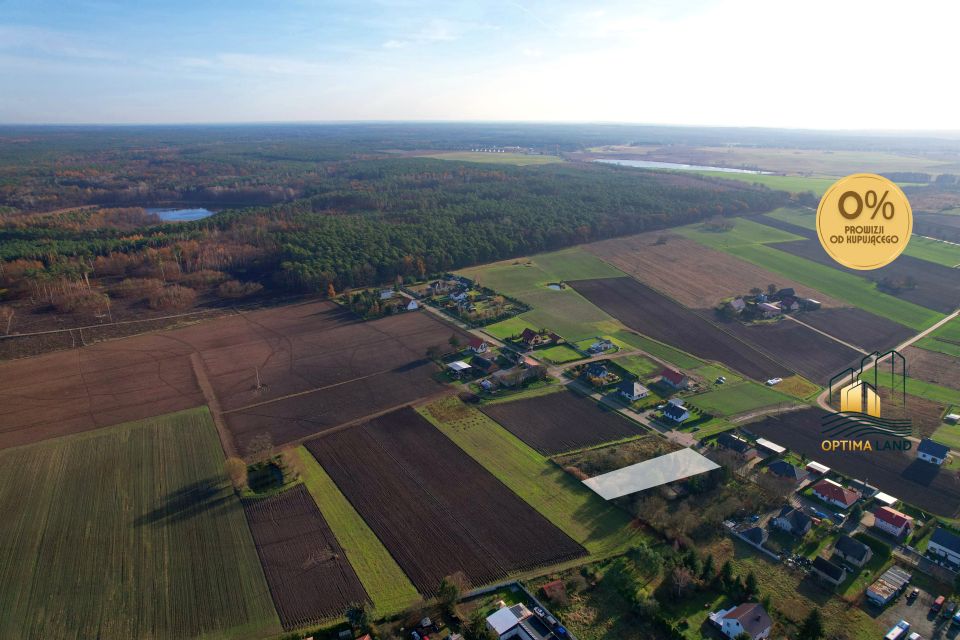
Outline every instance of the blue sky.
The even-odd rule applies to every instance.
[[[481,3],[386,1],[327,2],[314,0],[154,2],[0,0],[0,122],[211,122],[376,120],[488,120],[599,121],[817,128],[960,129],[954,43],[958,9],[951,2],[876,2],[812,0],[801,4],[748,0],[621,2],[510,1]]]

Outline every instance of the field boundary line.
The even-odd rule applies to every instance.
[[[189,355],[195,378],[208,405],[209,410],[220,439],[221,444],[227,457],[236,457],[236,445],[232,435],[223,422],[218,400],[208,377],[202,358],[198,352],[195,351]]]
[[[864,355],[869,353],[865,350],[852,344],[839,339],[826,332],[801,321],[790,315],[784,315],[784,317],[828,338],[842,345],[852,349]]]

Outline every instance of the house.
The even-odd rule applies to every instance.
[[[508,607],[504,606],[487,617],[487,627],[501,640],[545,640],[556,637],[540,619],[536,616],[523,604],[517,604]]]
[[[767,541],[769,534],[767,530],[760,527],[754,526],[739,533],[741,537],[755,546],[760,547]]]
[[[546,375],[546,368],[541,365],[536,364],[528,366],[519,366],[509,369],[496,371],[492,376],[493,381],[500,386],[511,388],[522,386],[525,382],[544,378]]]
[[[603,339],[593,343],[587,350],[591,353],[601,353],[615,348],[615,344],[611,341],[607,339]]]
[[[633,402],[646,397],[649,395],[649,390],[637,381],[625,380],[618,386],[618,391],[622,397],[631,402]]]
[[[809,475],[806,471],[783,460],[776,460],[768,465],[767,469],[771,473],[779,477],[790,479],[795,483],[799,483]]]
[[[923,438],[917,449],[917,455],[918,459],[937,465],[941,465],[945,462],[950,451],[949,447],[933,441],[928,438]]]
[[[717,445],[736,453],[745,458],[750,459],[758,457],[756,450],[752,447],[748,441],[738,436],[728,433],[724,433],[716,438]]]
[[[388,300],[394,298],[395,292],[391,289],[385,289],[381,290],[379,294],[380,300]]]
[[[419,303],[415,300],[410,300],[405,307],[406,311],[411,311],[418,310],[420,307]]]
[[[485,391],[489,392],[493,391],[496,387],[495,383],[488,379],[484,379],[480,381],[480,387]]]
[[[960,420],[960,414],[955,413],[951,413],[944,416],[944,422],[951,424],[957,424]]]
[[[660,373],[660,381],[664,384],[673,389],[678,390],[686,389],[689,385],[689,378],[685,375],[679,372],[669,368],[665,368]]]
[[[833,563],[818,555],[813,561],[812,566],[812,570],[822,579],[827,582],[836,586],[843,582],[847,574],[846,568]]]
[[[791,296],[787,296],[780,299],[780,307],[782,311],[795,311],[799,310],[801,305],[797,298]]]
[[[663,416],[677,424],[682,423],[690,417],[689,409],[684,406],[680,401],[672,401],[667,403],[663,410]]]
[[[927,549],[928,554],[934,555],[951,565],[956,566],[960,566],[960,536],[944,528],[938,528],[930,538]]]
[[[742,633],[746,633],[753,640],[762,640],[770,636],[772,625],[771,619],[761,604],[757,603],[745,603],[727,610],[722,610],[708,614],[710,622],[717,626],[727,638],[735,638]]]
[[[763,302],[757,305],[758,311],[761,312],[764,318],[770,318],[775,317],[781,314],[781,308],[777,302]]]
[[[862,497],[860,492],[842,487],[841,485],[829,479],[824,478],[813,486],[812,490],[814,495],[821,500],[844,509],[848,508],[858,501]]]
[[[890,507],[884,506],[874,511],[874,526],[878,529],[897,538],[905,537],[913,527],[913,518]]]
[[[795,536],[800,537],[804,536],[810,529],[812,525],[812,519],[800,510],[787,505],[785,505],[771,523],[777,527]]]
[[[488,352],[489,347],[487,341],[482,338],[478,337],[472,337],[468,342],[468,350],[476,354],[480,354]]]
[[[866,591],[866,597],[873,603],[880,606],[884,606],[897,596],[911,580],[912,575],[897,566],[892,566],[879,577]]]
[[[588,365],[584,371],[584,375],[589,378],[599,378],[604,379],[609,375],[609,371],[605,362],[593,362]]]
[[[535,331],[526,327],[520,335],[521,342],[528,347],[534,347],[547,345],[560,341],[560,337],[553,333],[541,332]]]
[[[842,535],[835,544],[834,551],[835,556],[841,558],[842,560],[858,567],[862,567],[872,558],[873,552],[871,548],[862,542],[847,535]]]
[[[471,369],[471,365],[470,365],[463,361],[455,361],[447,364],[447,368],[451,373],[454,377],[459,378]]]
[[[738,297],[739,298],[735,298],[727,303],[727,307],[733,314],[738,315],[746,308],[746,304],[743,299]]]
[[[450,295],[449,298],[452,301],[458,303],[464,303],[468,298],[467,292],[457,292]]]

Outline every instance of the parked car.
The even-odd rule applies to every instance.
[[[542,618],[546,616],[547,615],[545,611],[545,610],[538,606],[535,606],[533,609],[534,613],[538,616]]]
[[[945,602],[945,596],[941,595],[936,598],[931,606],[931,611],[935,613],[940,611],[943,606]]]
[[[956,608],[956,604],[951,601],[946,606],[943,610],[943,615],[948,618],[953,615]]]
[[[774,377],[774,378],[769,379],[766,381],[766,385],[769,386],[774,386],[782,382],[782,378],[778,377]]]
[[[912,601],[914,600],[919,596],[920,592],[918,588],[913,588],[907,597],[908,601]]]

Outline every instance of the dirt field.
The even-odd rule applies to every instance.
[[[852,478],[865,479],[885,492],[918,507],[946,517],[955,517],[960,507],[960,478],[954,473],[916,459],[916,450],[905,452],[888,451],[860,452],[824,452],[821,448],[822,437],[820,419],[824,412],[818,408],[784,414],[781,418],[771,417],[745,426],[749,431],[772,440]]]
[[[953,242],[960,242],[960,216],[947,214],[925,213],[918,213],[915,218],[914,223],[914,232],[918,234],[942,239]],[[956,204],[956,194],[950,194],[953,198],[951,204]]]
[[[545,455],[552,455],[640,435],[644,431],[616,413],[605,409],[591,399],[579,396],[570,390],[560,393],[486,406],[482,411],[537,451]]]
[[[588,477],[592,477],[677,451],[684,447],[658,435],[648,435],[631,441],[559,456],[553,458],[556,463],[567,469],[571,467]]]
[[[850,344],[860,347],[868,352],[879,351],[884,352],[898,345],[915,334],[914,330],[886,318],[855,308],[831,308],[794,314],[798,320]]]
[[[678,347],[698,357],[721,362],[754,379],[763,380],[776,376],[788,377],[792,371],[717,327],[695,313],[631,278],[608,278],[603,279],[574,281],[570,283],[578,293],[631,328],[647,336]]]
[[[350,604],[369,600],[363,586],[305,486],[300,485],[281,494],[264,499],[244,501],[243,506],[275,605],[285,630],[317,623],[328,618],[341,616]]]
[[[328,434],[309,441],[305,444],[423,595],[434,595],[442,579],[461,570],[475,586],[505,578],[510,572],[550,564],[584,555],[586,551],[511,491],[412,409],[406,408],[375,419],[364,425]]]
[[[909,364],[909,375],[914,378],[946,387],[960,390],[960,359],[949,355],[909,346],[903,354]]]
[[[215,402],[241,454],[248,439],[261,433],[269,433],[277,445],[429,395],[443,388],[431,379],[436,367],[424,360],[428,346],[448,348],[447,341],[454,332],[466,343],[466,334],[422,311],[363,323],[330,302],[312,302],[262,310],[176,329],[23,360],[0,363],[0,380],[9,381],[0,392],[0,448],[161,414],[207,403],[203,386]],[[255,387],[258,372],[262,387]]]
[[[785,318],[777,322],[748,325],[735,321],[722,324],[722,328],[753,345],[759,350],[773,357],[809,380],[820,383],[826,382],[834,375],[862,358],[862,354],[798,323]]]
[[[769,283],[778,283],[780,287],[793,287],[800,295],[821,301],[826,306],[845,306],[841,302],[798,283],[786,281],[780,276],[728,254],[708,248],[695,241],[678,235],[660,232],[607,240],[582,246],[586,250],[690,308],[712,308],[722,299],[747,293],[754,287],[765,289]],[[666,243],[658,244],[658,238],[669,237]]]

